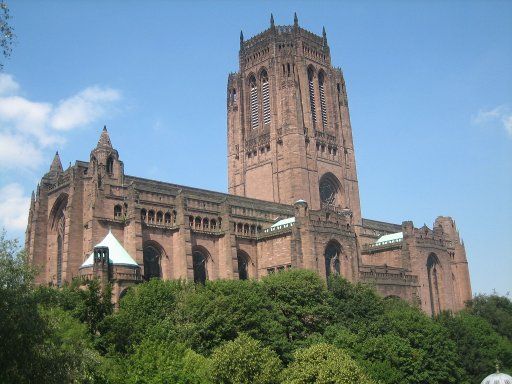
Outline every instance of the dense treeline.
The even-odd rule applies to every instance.
[[[34,272],[25,262],[15,243],[0,237],[0,383],[322,383],[478,383],[493,370],[497,360],[505,371],[512,368],[512,303],[507,297],[478,296],[468,304],[467,309],[457,314],[444,313],[434,320],[401,300],[379,298],[370,286],[351,284],[341,278],[330,279],[328,286],[313,271],[297,270],[275,274],[258,281],[214,281],[202,286],[180,281],[153,280],[130,289],[122,300],[118,311],[113,311],[108,299],[110,291],[101,292],[98,282],[92,281],[85,287],[76,282],[59,290],[33,286]]]

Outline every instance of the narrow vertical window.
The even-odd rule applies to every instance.
[[[314,86],[314,76],[313,69],[309,67],[308,72],[308,78],[309,90],[310,104],[312,117],[313,125],[314,129],[316,126],[317,120],[315,103]]]
[[[57,240],[57,286],[60,287],[62,286],[62,264],[63,254],[62,250],[63,246],[62,237],[59,233]]]
[[[109,157],[107,160],[106,169],[108,174],[112,174],[113,172],[114,165],[114,161],[112,157]]]
[[[319,87],[320,99],[321,113],[322,121],[322,125],[324,129],[327,127],[327,114],[326,107],[325,88],[324,84],[325,82],[325,77],[323,72],[320,72],[318,77]]]
[[[269,83],[268,79],[268,75],[266,71],[263,71],[261,75],[262,88],[263,118],[264,125],[266,125],[270,124],[271,119],[270,104]]]
[[[258,102],[258,92],[256,82],[256,80],[254,76],[252,76],[249,81],[250,89],[250,111],[251,125],[252,129],[256,129],[257,128],[259,123]]]

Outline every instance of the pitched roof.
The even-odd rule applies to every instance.
[[[105,238],[98,244],[94,247],[108,247],[109,251],[109,264],[116,265],[121,265],[138,267],[138,265],[114,236],[110,230]],[[85,262],[81,265],[80,269],[93,266],[94,260],[94,252],[92,252]]]
[[[398,233],[394,233],[381,236],[375,243],[375,244],[380,243],[394,241],[398,241],[403,239],[403,232],[396,232]]]

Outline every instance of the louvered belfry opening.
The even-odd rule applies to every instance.
[[[271,120],[270,105],[270,97],[269,86],[268,75],[266,71],[267,70],[263,70],[261,76],[262,91],[263,113],[263,119],[264,125],[269,125]]]
[[[314,87],[314,75],[313,70],[312,68],[308,68],[308,78],[309,90],[310,104],[313,123],[313,126],[315,129],[317,121],[316,110],[315,102]]]
[[[256,80],[254,76],[252,76],[249,81],[250,87],[250,109],[251,125],[252,129],[254,129],[258,128],[259,123],[258,102],[258,92],[257,87]]]
[[[326,107],[325,86],[325,77],[323,72],[320,72],[318,77],[319,87],[320,99],[321,113],[322,121],[322,125],[324,129],[327,127],[327,112]]]

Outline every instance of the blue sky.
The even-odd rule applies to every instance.
[[[0,223],[11,236],[23,237],[29,196],[58,148],[64,167],[78,159],[87,160],[105,123],[129,174],[220,191],[227,190],[226,159],[226,85],[228,72],[237,71],[240,28],[247,38],[267,28],[271,11],[278,25],[293,24],[293,11],[297,11],[300,26],[319,34],[325,25],[334,65],[343,68],[347,85],[356,152],[363,215],[368,218],[399,223],[411,219],[418,228],[425,223],[431,227],[437,215],[453,215],[466,244],[474,292],[512,291],[512,22],[512,1],[441,1],[267,2],[61,1],[8,1],[18,42],[0,77]]]

